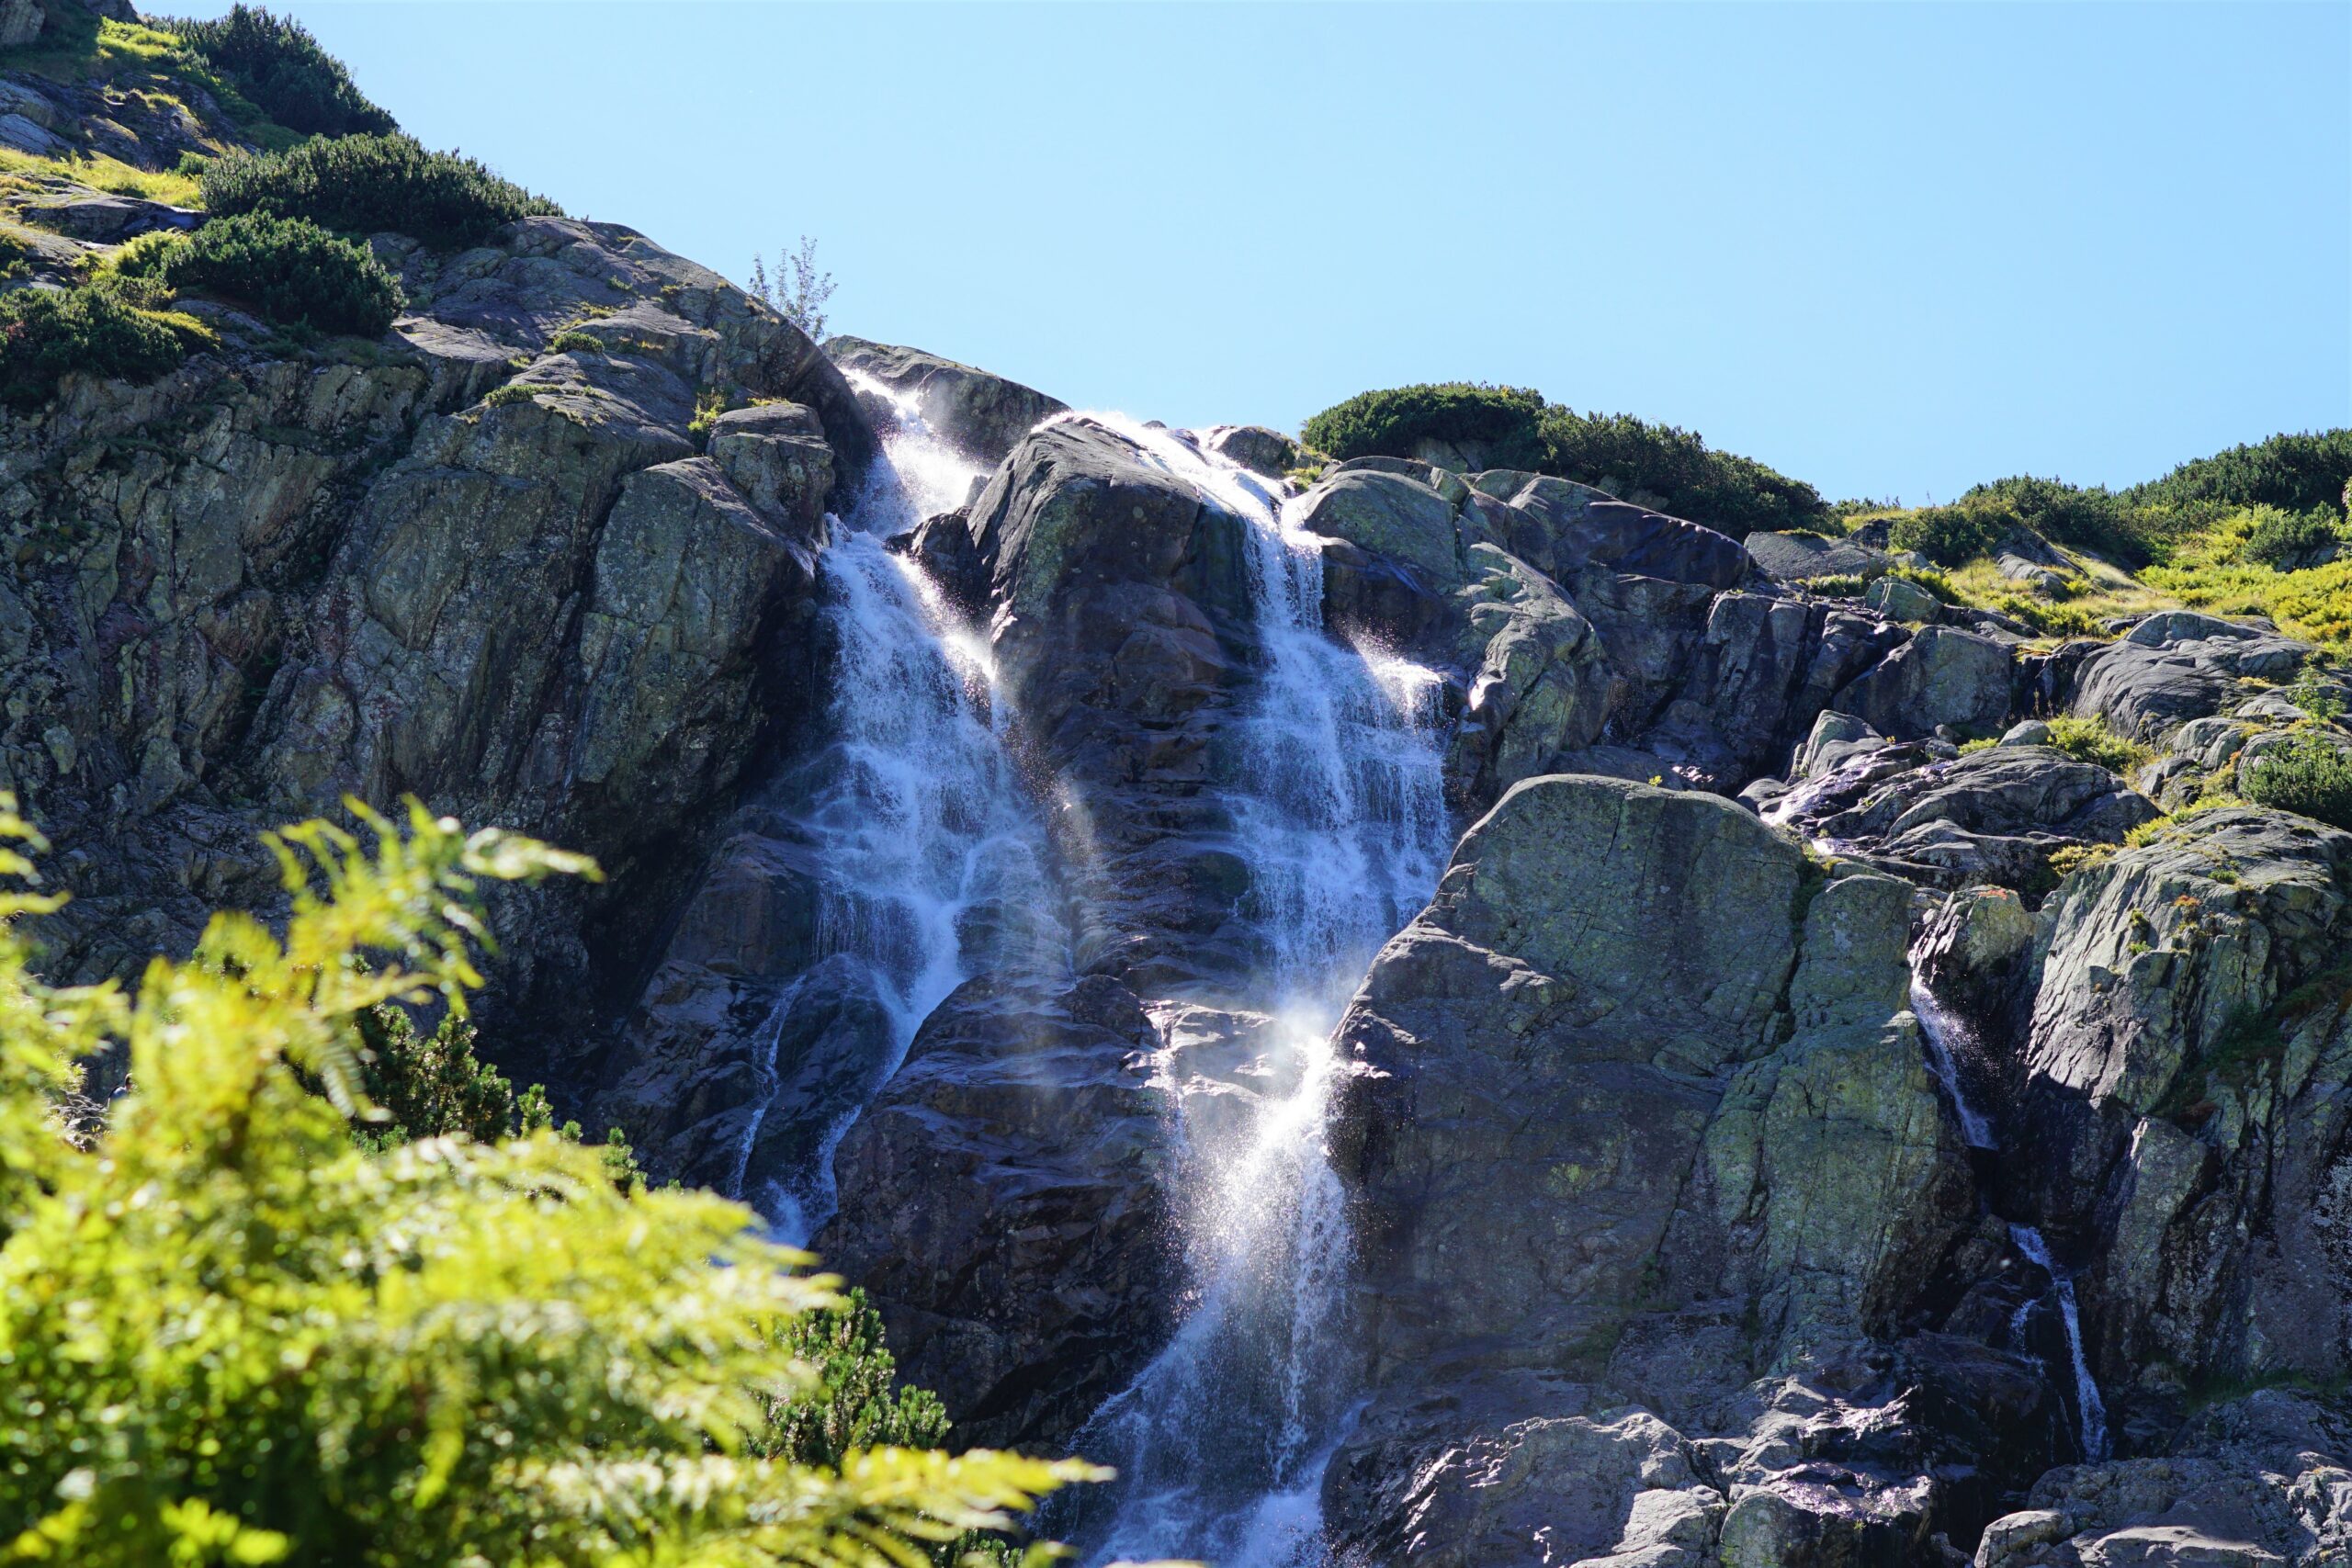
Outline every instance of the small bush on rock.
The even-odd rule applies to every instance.
[[[1754,531],[1835,531],[1832,511],[1813,488],[1747,457],[1710,449],[1699,434],[1624,415],[1580,414],[1564,407],[1553,407],[1542,417],[1543,470],[1624,495],[1652,497],[1664,511],[1740,538]]]
[[[51,397],[62,375],[74,370],[108,378],[146,381],[177,367],[189,349],[211,344],[211,332],[189,316],[155,308],[164,302],[162,290],[153,283],[104,276],[69,292],[28,288],[0,295],[0,400],[17,407],[34,406]]]
[[[1546,405],[1540,392],[1524,389],[1455,382],[1420,385],[1361,393],[1308,419],[1302,429],[1305,444],[1342,460],[1371,456],[1409,457],[1421,441],[1475,445],[1483,450],[1489,467],[1535,468],[1544,457],[1538,425]]]
[[[2252,526],[2241,549],[2245,560],[2277,570],[2290,570],[2301,558],[2344,538],[2341,531],[2326,510],[2294,513],[2266,506],[2255,509]]]
[[[396,135],[354,135],[317,140],[284,152],[224,158],[208,166],[200,178],[204,204],[217,215],[259,212],[302,219],[351,234],[399,231],[442,249],[481,243],[503,224],[526,215],[560,215],[557,206],[493,174],[479,162],[454,153],[429,152],[411,137]]]
[[[2015,508],[1997,496],[1978,493],[1951,504],[1923,508],[1897,516],[1891,525],[1890,542],[1894,549],[1918,551],[1940,566],[1956,567],[1992,551],[2007,533],[2024,524]]]
[[[169,31],[199,54],[240,95],[283,127],[302,134],[337,136],[357,133],[387,134],[398,130],[396,120],[360,93],[343,63],[322,48],[313,35],[298,22],[238,3],[224,17],[209,20],[156,18],[155,25]]]
[[[2247,795],[2258,804],[2306,816],[2339,828],[2352,829],[2352,756],[2318,734],[2294,735],[2256,761],[2246,782]]]
[[[248,302],[279,323],[364,336],[376,336],[387,330],[405,302],[399,283],[365,244],[338,237],[309,220],[254,212],[215,219],[187,236],[129,246],[117,261],[117,270],[127,276],[153,277],[167,288],[211,293]]]
[[[2117,733],[2098,718],[2061,716],[2051,719],[2052,745],[2071,757],[2125,775],[2154,760],[2154,751],[2137,740]]]

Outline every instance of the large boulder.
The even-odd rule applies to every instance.
[[[1619,572],[1665,578],[1720,591],[1736,586],[1749,570],[1750,559],[1738,542],[1712,529],[1626,502],[1589,486],[1551,477],[1497,470],[1476,475],[1472,482],[1478,491],[1537,519],[1550,536],[1555,575],[1564,575],[1588,566],[1604,567]]]
[[[1870,671],[1838,693],[1832,705],[1863,719],[1882,733],[1899,739],[1916,739],[1941,728],[1994,733],[2004,728],[2011,707],[2012,654],[2002,644],[1975,634],[1929,626],[1898,647]]]
[[[1169,1099],[1152,1081],[1158,1034],[1136,998],[1114,981],[1099,976],[1066,985],[989,977],[967,982],[928,1019],[885,1091],[844,1137],[835,1159],[841,1209],[813,1244],[829,1267],[866,1290],[882,1314],[902,1377],[940,1393],[965,1443],[1058,1449],[1106,1398],[1125,1385],[1165,1337],[1180,1298],[1170,1218]]]
[[[1481,575],[1458,594],[1462,626],[1455,658],[1475,670],[1464,715],[1455,731],[1448,764],[1457,798],[1490,800],[1522,779],[1556,769],[1563,756],[1593,743],[1609,717],[1617,682],[1593,627],[1549,579],[1490,544],[1474,545],[1469,558]]]
[[[1880,578],[1889,570],[1886,553],[1855,541],[1800,531],[1785,532],[1758,531],[1748,533],[1740,543],[1765,575],[1787,583],[1830,577]]]
[[[2182,610],[2146,617],[2118,641],[2084,656],[2075,673],[2069,707],[2075,716],[2100,718],[2118,732],[2153,741],[2162,741],[2182,724],[2223,711],[2245,695],[2247,681],[2290,677],[2312,651],[2310,645],[2279,636],[2273,627],[2248,626]]]
[[[1341,538],[1408,568],[1433,594],[1450,595],[1465,581],[1464,542],[1455,521],[1461,490],[1457,480],[1453,497],[1406,475],[1367,468],[1340,470],[1316,485],[1297,506],[1297,523],[1309,532]]]
[[[1030,430],[1054,415],[1067,412],[1069,405],[1023,384],[924,351],[846,336],[827,338],[822,349],[836,366],[886,388],[897,402],[911,406],[923,423],[985,468],[994,468]],[[893,409],[875,409],[886,422],[895,416]]]
[[[1335,1161],[1356,1196],[1370,1395],[1366,1416],[1325,1473],[1326,1515],[1341,1551],[1445,1562],[1713,1562],[1713,1542],[1764,1534],[1808,1544],[1753,1562],[1827,1562],[1862,1548],[1905,1562],[1938,1530],[1985,1514],[2001,1487],[1957,1476],[2014,1476],[2055,1439],[2038,1367],[2001,1352],[1920,1350],[1958,1398],[1928,1402],[1877,1342],[1914,1317],[1922,1293],[1981,1230],[1965,1150],[1928,1071],[1917,1022],[1905,1007],[1909,888],[1850,867],[1825,877],[1787,840],[1728,801],[1603,778],[1548,775],[1520,782],[1464,838],[1431,906],[1381,953],[1337,1037],[1352,1063],[1334,1131]]]
[[[966,527],[996,609],[990,629],[1001,686],[1018,719],[1020,741],[1059,783],[1066,808],[1054,819],[1081,911],[1080,965],[1122,975],[1155,996],[1183,981],[1232,974],[1252,958],[1254,940],[1235,913],[1250,871],[1232,852],[1229,817],[1208,791],[1213,743],[1258,658],[1251,523],[1126,435],[1086,419],[1050,423],[1024,439],[969,509]]]

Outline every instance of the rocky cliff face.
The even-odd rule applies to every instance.
[[[849,387],[807,339],[723,280],[618,226],[547,219],[518,222],[491,247],[444,256],[386,235],[378,249],[401,267],[413,309],[380,344],[333,340],[303,351],[225,306],[201,306],[230,345],[143,388],[73,378],[47,408],[0,416],[0,525],[14,543],[0,584],[0,654],[10,672],[0,770],[60,844],[60,869],[78,895],[48,932],[62,968],[83,975],[118,971],[137,953],[185,945],[206,906],[270,903],[277,874],[254,838],[258,828],[329,807],[345,792],[388,807],[409,793],[472,821],[506,821],[592,851],[612,879],[594,894],[528,897],[505,914],[514,941],[503,1029],[520,1046],[577,1032],[621,989],[744,775],[789,737],[816,697],[806,647],[828,507],[878,450]],[[706,433],[694,428],[697,403],[736,406]]]
[[[1136,427],[922,352],[845,338],[820,347],[727,282],[619,226],[531,218],[454,255],[378,235],[413,307],[381,342],[294,345],[226,305],[202,306],[227,345],[141,388],[73,376],[47,407],[0,416],[0,777],[47,827],[75,898],[48,931],[59,971],[95,976],[189,941],[203,908],[277,897],[255,829],[352,795],[507,823],[595,853],[605,885],[514,901],[492,1039],[512,1066],[626,1126],[650,1168],[789,1210],[883,1309],[906,1371],[945,1395],[967,1439],[1056,1449],[1115,1428],[1124,1393],[1216,1310],[1193,1190],[1278,1136],[1329,1183],[1311,1293],[1321,1318],[1245,1339],[1234,1386],[1167,1409],[1329,1407],[1346,1417],[1278,1444],[1283,1506],[1342,1562],[1507,1564],[2333,1563],[2352,1553],[2344,1378],[2352,1348],[2352,835],[2271,810],[2181,810],[2227,791],[2289,733],[2352,744],[2274,690],[2311,651],[2263,626],[2176,613],[2052,649],[1884,586],[1863,603],[1805,592],[1822,552],[1797,539],[1728,537],[1555,478],[1471,468],[1464,452],[1341,464],[1302,490],[1278,434]],[[1340,987],[1327,1100],[1259,1005],[1300,912],[1252,845],[1282,594],[1288,625],[1313,624],[1437,761],[1452,857]],[[2052,745],[2052,716],[2096,717],[2155,758],[2127,778]],[[957,459],[928,491],[893,462],[915,440]],[[1371,771],[1357,798],[1396,815],[1396,773]]]

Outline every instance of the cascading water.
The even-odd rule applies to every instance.
[[[1245,1125],[1185,1122],[1194,1187],[1184,1203],[1197,1302],[1174,1340],[1099,1414],[1077,1448],[1121,1471],[1089,1546],[1098,1558],[1201,1557],[1227,1565],[1299,1563],[1319,1555],[1318,1474],[1351,1409],[1344,1306],[1351,1248],[1342,1189],[1328,1160],[1327,1124],[1338,1069],[1330,1032],[1370,957],[1432,893],[1450,841],[1441,780],[1436,677],[1408,662],[1335,642],[1322,627],[1321,553],[1257,477],[1197,451],[1172,434],[1090,415],[1136,442],[1148,458],[1191,482],[1250,522],[1261,671],[1247,712],[1233,728],[1220,782],[1251,882],[1243,908],[1269,953],[1265,971],[1234,1001],[1271,1018],[1259,1040],[1271,1089]]]
[[[2109,1458],[2109,1443],[2103,1401],[2086,1360],[2072,1274],[2055,1261],[2041,1233],[2031,1225],[2008,1222],[2008,1233],[2020,1256],[2043,1271],[2051,1282],[2049,1292],[2026,1299],[2012,1314],[2011,1339],[2024,1344],[2035,1312],[2054,1296],[2059,1310],[2075,1398],[2078,1439],[2086,1461]],[[1962,1025],[1934,998],[1923,970],[1924,952],[1914,950],[1911,1002],[1926,1042],[1928,1065],[1950,1099],[1967,1143],[1975,1150],[1997,1151],[1998,1145],[1992,1121],[1973,1103],[1964,1083],[1955,1041],[1965,1038]]]
[[[766,1214],[780,1235],[801,1241],[833,1211],[832,1153],[863,1106],[897,1068],[921,1021],[982,961],[1001,964],[1058,945],[1042,833],[999,737],[992,671],[983,643],[959,624],[916,565],[886,547],[888,536],[963,501],[978,471],[901,405],[898,427],[821,559],[822,600],[834,647],[827,746],[784,782],[789,833],[823,848],[814,942],[819,964],[848,964],[887,1011],[889,1037],[857,1081],[827,1097],[788,1143],[788,1156],[753,1165],[780,1093],[777,1050],[820,969],[812,966],[782,999],[772,1021],[765,1073],[769,1091],[745,1131],[735,1190]]]
[[[2085,1357],[2073,1276],[2054,1261],[2040,1231],[2032,1226],[2012,1224],[2008,1232],[2022,1255],[2048,1273],[2059,1306],[2077,1396],[2081,1440],[2086,1460],[2094,1461],[2107,1460],[2109,1452],[2103,1402]],[[2022,1340],[2039,1300],[2029,1300],[2019,1306],[2012,1321],[2012,1335]]]

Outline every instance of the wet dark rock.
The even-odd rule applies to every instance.
[[[835,365],[874,378],[899,397],[912,401],[925,423],[987,468],[999,464],[1028,431],[1051,416],[1067,412],[1068,404],[1011,379],[913,348],[885,344],[846,335],[827,338],[822,350]],[[888,422],[889,412],[884,409],[867,411]]]
[[[1280,479],[1297,463],[1297,449],[1290,438],[1265,426],[1217,426],[1203,434],[1204,448],[1266,478]]]
[[[1170,1103],[1151,1079],[1158,1033],[1132,992],[1098,976],[1064,987],[985,977],[963,986],[922,1025],[897,1075],[843,1140],[835,1162],[842,1208],[814,1244],[831,1268],[867,1290],[883,1314],[902,1378],[942,1394],[967,1444],[1049,1449],[1066,1441],[1104,1399],[1123,1386],[1166,1337],[1178,1303],[1178,1258],[1169,1225]]]

